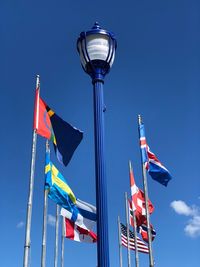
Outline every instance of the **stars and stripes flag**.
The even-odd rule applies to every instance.
[[[169,172],[162,164],[155,155],[155,154],[151,152],[149,146],[148,146],[146,141],[144,124],[141,123],[139,126],[140,144],[141,151],[142,157],[142,161],[144,165],[145,163],[145,167],[149,174],[152,178],[153,179],[165,186],[167,186],[168,183],[172,178]]]
[[[127,232],[127,227],[121,223],[120,222],[121,232],[121,242],[124,247],[128,247]],[[147,245],[138,237],[137,238],[137,243],[138,251],[144,253],[149,253],[149,250]],[[131,250],[135,250],[135,243],[134,234],[130,229],[129,232],[129,247]]]

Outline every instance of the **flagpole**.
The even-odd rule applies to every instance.
[[[139,255],[138,251],[137,236],[137,224],[136,220],[135,211],[131,210],[133,211],[133,217],[134,225],[133,229],[134,227],[134,232],[135,246],[135,261],[136,267],[139,267]]]
[[[65,219],[66,218],[62,217],[62,233],[61,248],[61,267],[64,267],[64,245],[65,231],[64,222],[65,224]]]
[[[133,216],[134,228],[133,226],[134,233],[134,237],[135,241],[134,239],[135,247],[135,263],[136,267],[139,267],[139,255],[138,250],[137,235],[137,224],[136,220],[135,211],[133,208],[134,204],[132,200],[132,208]],[[131,161],[129,161],[129,171],[132,172],[133,172],[132,168]],[[130,214],[129,215],[130,217]]]
[[[37,134],[35,128],[33,131],[32,150],[31,164],[30,171],[29,191],[28,201],[27,206],[27,211],[26,226],[25,241],[24,248],[24,252],[23,267],[28,267],[29,263],[29,257],[31,242],[30,236],[31,228],[32,208],[33,196],[34,182],[35,164],[36,154]],[[40,91],[40,84],[39,75],[37,75],[36,82],[36,89],[38,88]]]
[[[123,266],[122,261],[122,249],[121,234],[121,229],[120,222],[120,218],[118,215],[118,232],[119,246],[119,255],[120,267],[122,267]]]
[[[43,218],[43,227],[42,244],[42,252],[41,263],[41,267],[45,267],[46,265],[46,244],[47,228],[47,217],[48,201],[48,189],[45,189],[44,194],[44,201]]]
[[[141,153],[142,170],[143,176],[143,181],[144,191],[145,199],[146,215],[147,223],[148,239],[149,253],[149,257],[150,267],[154,267],[154,263],[152,249],[152,239],[150,225],[149,207],[148,206],[148,194],[147,177],[145,165],[143,162],[142,157],[142,151]],[[140,126],[142,124],[142,120],[141,115],[138,115],[138,125]],[[140,131],[139,132],[140,134]]]
[[[47,217],[48,201],[48,194],[49,190],[47,189],[45,189],[44,192],[44,200],[43,217],[43,223],[42,240],[42,252],[41,263],[41,267],[45,267],[46,265],[46,248],[47,232]],[[48,138],[46,141],[46,153],[50,153],[49,142]]]
[[[128,254],[128,267],[131,267],[130,251],[130,243],[129,228],[129,224],[128,209],[128,201],[127,192],[125,192],[125,201],[126,215],[126,219],[127,235],[127,244],[128,242],[127,246],[128,250],[127,256]]]
[[[58,265],[58,240],[59,224],[59,205],[56,205],[56,222],[55,237],[55,250],[54,263],[54,267],[57,267]]]

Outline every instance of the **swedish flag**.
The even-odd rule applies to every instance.
[[[77,216],[79,212],[76,206],[76,198],[74,194],[62,175],[50,160],[50,153],[46,151],[46,155],[45,176],[45,189],[49,189],[48,196],[48,197],[61,206],[73,214],[71,220],[76,222]]]

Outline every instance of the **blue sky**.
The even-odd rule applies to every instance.
[[[67,168],[60,165],[52,154],[52,160],[66,178],[77,197],[95,205],[94,149],[92,87],[90,77],[83,72],[76,48],[76,41],[81,31],[90,29],[96,20],[103,27],[115,33],[118,43],[115,61],[109,75],[105,78],[104,95],[107,110],[105,116],[106,157],[109,222],[110,266],[119,266],[117,220],[118,214],[125,223],[125,214],[124,191],[130,194],[128,168],[128,159],[132,161],[137,185],[142,188],[142,175],[138,142],[137,115],[141,114],[145,124],[147,141],[151,149],[171,172],[173,179],[166,188],[148,177],[149,196],[156,209],[150,219],[157,233],[153,246],[155,266],[168,267],[198,267],[200,260],[199,254],[200,224],[199,136],[200,128],[199,117],[200,53],[199,20],[200,4],[198,0],[128,1],[107,1],[95,2],[87,0],[83,1],[24,1],[4,0],[0,2],[1,37],[0,48],[1,98],[1,201],[1,236],[2,244],[0,266],[15,267],[22,266],[29,178],[32,136],[34,91],[36,73],[41,75],[41,95],[49,105],[64,119],[84,131],[84,137]],[[42,231],[42,219],[44,175],[45,140],[38,136],[32,219],[31,244],[31,267],[40,267]],[[96,266],[96,246],[65,240],[65,266]],[[47,244],[47,267],[53,266],[55,204],[49,201]],[[141,266],[148,266],[148,256],[140,255]],[[123,260],[126,267],[126,250],[123,248]],[[132,264],[134,267],[134,253],[132,253]]]

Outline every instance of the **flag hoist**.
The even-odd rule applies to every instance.
[[[154,239],[155,235],[155,231],[150,223],[149,214],[151,213],[150,211],[150,207],[148,203],[148,197],[147,176],[147,171],[152,178],[152,179],[156,181],[165,186],[167,186],[168,182],[172,179],[171,175],[167,168],[159,161],[155,154],[151,152],[149,146],[148,146],[146,141],[144,125],[142,121],[142,119],[140,115],[138,115],[138,126],[140,142],[141,159],[142,165],[143,180],[144,190],[145,199],[146,215],[146,220],[145,224],[141,224],[140,230],[143,238],[145,241],[146,237],[146,231],[147,229],[149,248],[149,253],[150,267],[153,267],[154,265],[153,255],[152,250],[152,240]]]
[[[42,246],[41,263],[41,267],[45,267],[46,265],[46,245],[47,229],[47,218],[48,202],[48,189],[44,189],[44,198],[43,215],[43,225],[42,242]],[[50,155],[50,149],[48,140],[46,140],[46,153],[44,154],[49,153]]]
[[[135,266],[138,267],[139,267],[139,257],[137,241],[137,225],[135,213],[136,208],[134,204],[134,200],[135,186],[133,171],[131,163],[131,161],[129,161],[129,171],[130,179],[131,195],[132,205],[133,221],[134,225],[133,226],[134,231],[135,247]],[[129,222],[130,220],[130,212],[129,214]]]
[[[121,229],[120,222],[120,218],[118,215],[118,233],[119,247],[119,257],[120,267],[124,266],[123,265],[122,254],[122,249],[121,234]]]
[[[57,267],[58,265],[58,241],[59,237],[58,239],[59,235],[59,221],[60,209],[59,205],[56,205],[56,223],[55,227],[56,225],[55,230],[55,246],[54,261],[54,267]]]
[[[35,167],[36,151],[37,135],[35,127],[33,130],[32,153],[31,156],[30,179],[29,184],[29,191],[27,207],[26,229],[25,235],[24,254],[23,267],[28,267],[29,265],[29,258],[31,242],[30,236],[31,226],[32,209],[33,195],[34,181]],[[40,90],[40,82],[39,75],[37,75],[36,82],[36,92],[38,89],[38,93]]]
[[[30,234],[31,232],[32,205],[33,201],[33,192],[34,184],[35,166],[36,152],[37,134],[43,137],[52,141],[56,155],[59,161],[65,166],[67,166],[73,155],[73,154],[80,143],[83,137],[83,132],[78,129],[62,119],[46,104],[40,96],[40,82],[39,75],[37,75],[36,82],[35,101],[34,110],[33,135],[31,161],[30,173],[29,190],[27,209],[25,240],[24,248],[24,252],[23,267],[29,267],[29,258],[31,242]],[[54,171],[57,170],[53,166]]]
[[[61,267],[64,267],[64,240],[65,236],[64,229],[65,220],[63,216],[62,221],[62,231],[61,246]]]
[[[150,220],[149,210],[148,199],[148,191],[147,180],[146,169],[144,159],[144,152],[141,145],[142,141],[141,136],[140,127],[142,123],[142,119],[140,115],[138,115],[138,119],[139,135],[140,139],[141,157],[142,167],[143,181],[144,191],[145,199],[146,215],[147,225],[148,237],[149,253],[149,257],[150,267],[154,267],[153,253],[152,250],[152,239],[151,235]]]
[[[129,218],[128,205],[128,201],[127,192],[125,192],[125,203],[126,219],[126,223],[127,233],[128,233],[129,233]],[[131,263],[130,252],[130,236],[127,234],[127,245],[128,251],[127,249],[128,263],[128,267],[131,267]]]

